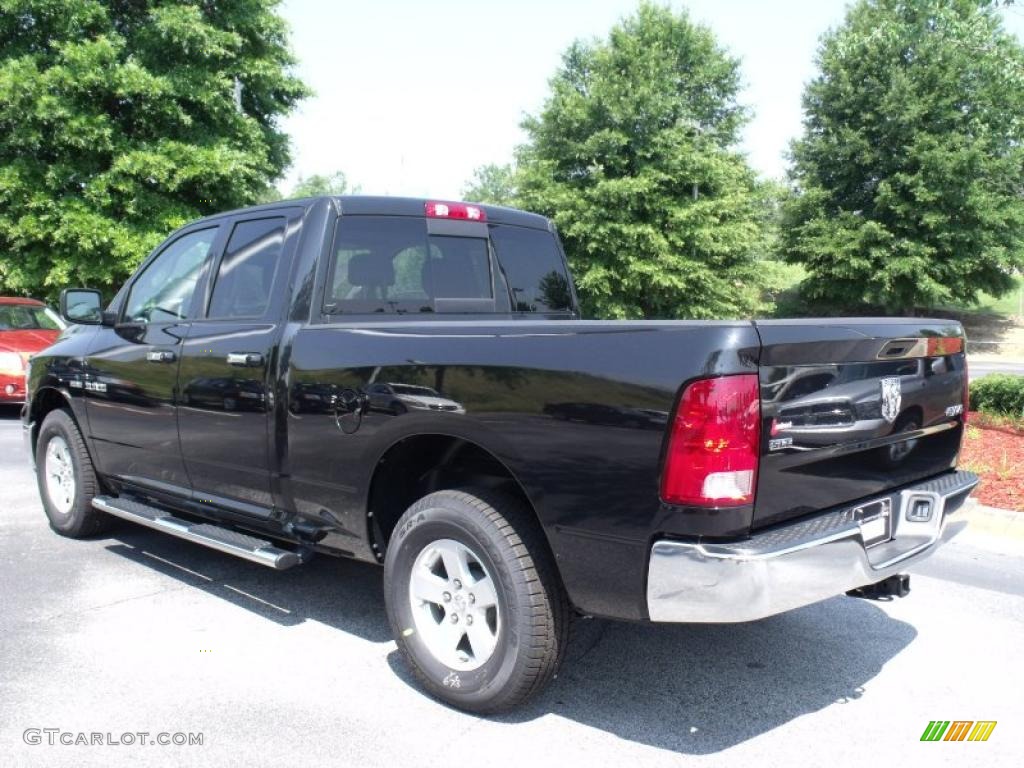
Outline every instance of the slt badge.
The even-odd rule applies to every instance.
[[[880,379],[881,391],[881,412],[884,419],[889,423],[893,423],[899,415],[901,404],[901,381],[899,377],[890,377]]]

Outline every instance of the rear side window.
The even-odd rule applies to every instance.
[[[493,311],[493,290],[488,243],[485,238],[428,235],[425,220],[416,218],[379,216],[349,216],[340,218],[337,227],[326,310],[330,312],[422,312],[441,311],[442,307],[460,311]]]
[[[284,216],[239,222],[235,225],[219,266],[208,315],[211,318],[228,318],[261,317],[269,306],[271,293],[285,238],[286,222]]]
[[[489,230],[497,258],[509,283],[510,292],[514,298],[513,312],[556,312],[573,310],[572,294],[562,257],[553,234],[546,231],[509,225],[492,225]]]

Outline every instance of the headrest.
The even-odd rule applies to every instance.
[[[394,265],[390,259],[376,257],[371,253],[360,253],[351,257],[348,263],[347,272],[348,284],[355,286],[365,287],[372,286],[389,286],[393,284],[395,279]]]

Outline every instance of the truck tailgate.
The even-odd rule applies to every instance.
[[[854,319],[757,321],[762,347],[759,368],[763,433],[753,524],[756,528],[871,496],[950,470],[956,464],[964,423],[966,372],[962,326],[952,321],[898,318],[864,320]]]

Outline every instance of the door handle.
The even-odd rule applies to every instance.
[[[170,363],[176,361],[176,352],[165,350],[160,350],[158,351],[151,351],[147,353],[146,358],[148,362],[163,363]]]
[[[229,365],[243,367],[256,367],[264,364],[264,358],[262,354],[258,353],[229,353],[226,358],[226,361]]]

